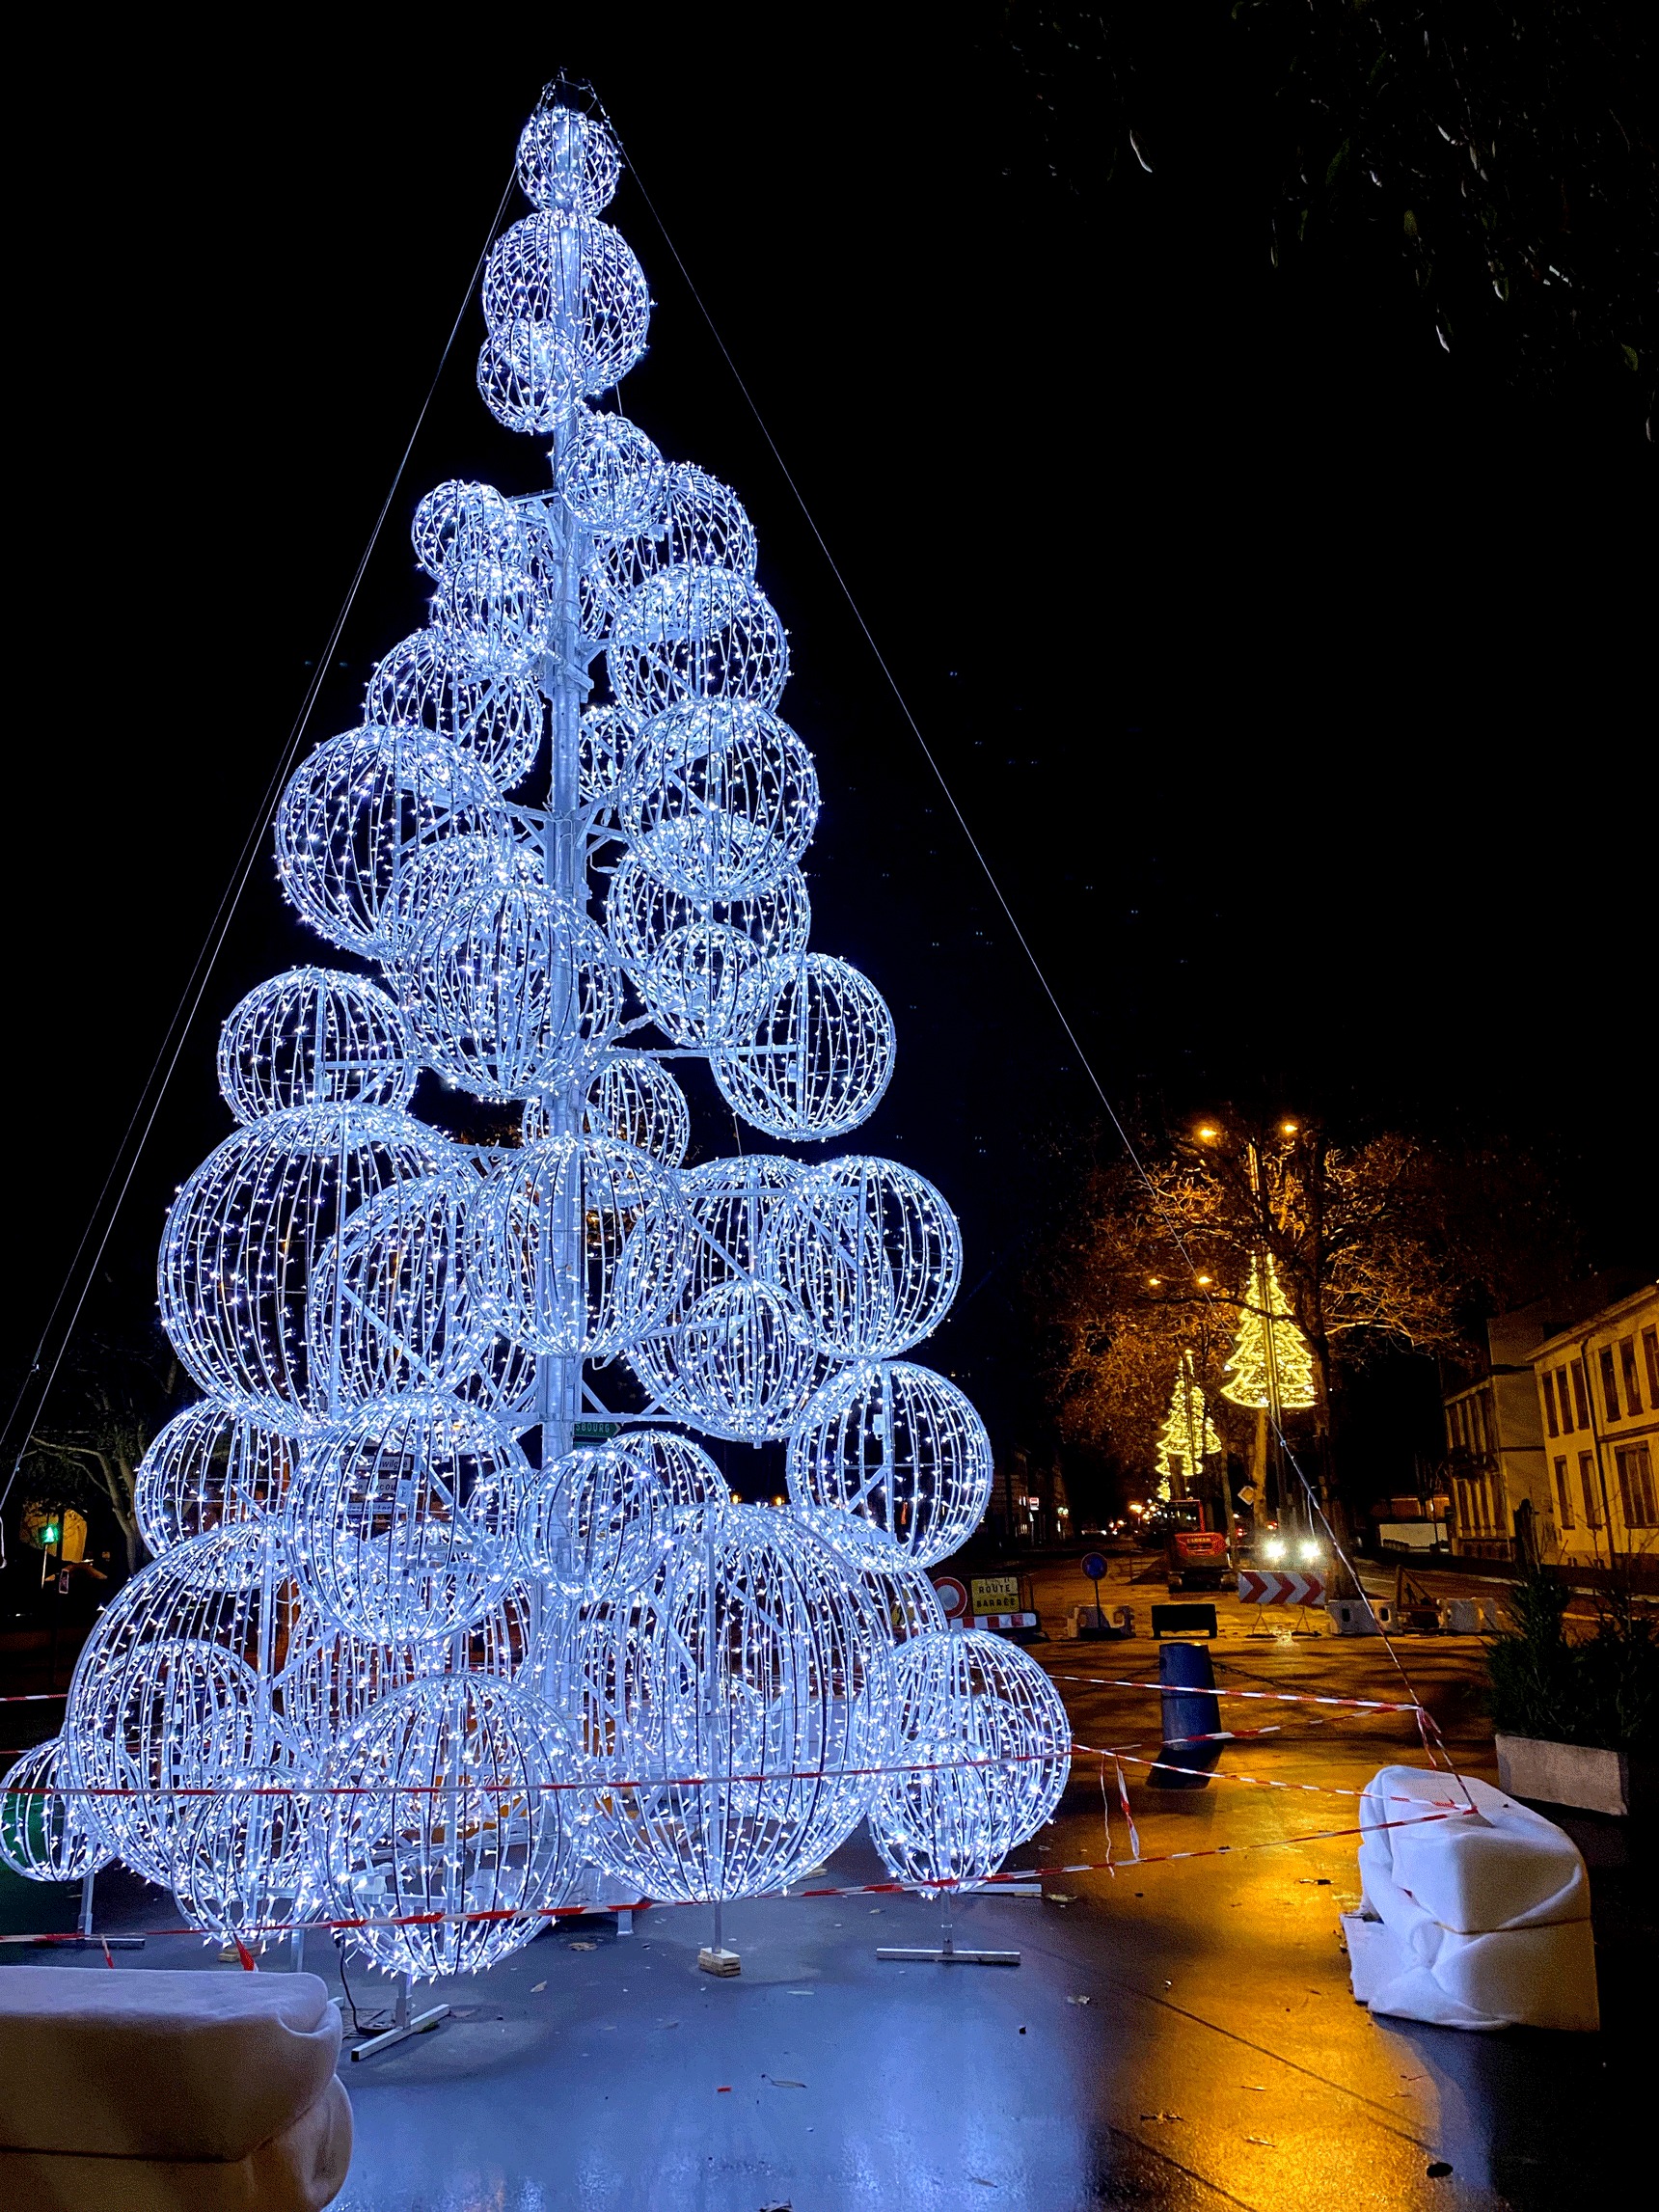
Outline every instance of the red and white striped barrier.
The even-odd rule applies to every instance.
[[[1267,1605],[1323,1606],[1325,1594],[1323,1578],[1317,1574],[1247,1568],[1238,1570],[1237,1595],[1240,1602]]]

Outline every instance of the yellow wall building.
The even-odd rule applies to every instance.
[[[1659,1284],[1649,1283],[1572,1327],[1556,1331],[1532,1353],[1556,1545],[1542,1556],[1588,1563],[1627,1554],[1659,1556]]]

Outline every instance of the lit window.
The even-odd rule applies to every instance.
[[[1627,1411],[1633,1416],[1642,1410],[1642,1405],[1634,1340],[1627,1338],[1620,1340],[1618,1348]]]
[[[1542,1394],[1548,1434],[1552,1438],[1560,1434],[1556,1407],[1554,1378],[1552,1374],[1546,1371],[1541,1378]],[[1564,1461],[1557,1461],[1558,1466],[1564,1466]]]
[[[1574,1525],[1574,1518],[1566,1458],[1561,1457],[1554,1461],[1554,1472],[1558,1502],[1560,1523],[1563,1531],[1571,1530]]]
[[[1616,1456],[1619,1498],[1627,1528],[1649,1528],[1659,1525],[1659,1506],[1656,1501],[1649,1445],[1643,1444],[1618,1447]]]
[[[1577,1426],[1589,1430],[1591,1424],[1584,1363],[1580,1360],[1572,1363],[1571,1372]]]
[[[1568,1380],[1566,1368],[1557,1371],[1556,1381],[1562,1429],[1564,1434],[1571,1434],[1574,1426],[1569,1407]]]
[[[1598,1359],[1604,1403],[1609,1420],[1618,1421],[1622,1417],[1616,1378],[1614,1355],[1610,1346],[1599,1349]]]
[[[1579,1456],[1579,1473],[1586,1526],[1591,1529],[1599,1529],[1602,1524],[1598,1492],[1595,1475],[1593,1454],[1582,1452]]]

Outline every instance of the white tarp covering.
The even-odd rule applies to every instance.
[[[1576,1845],[1554,1824],[1483,1782],[1413,1767],[1390,1766],[1375,1775],[1360,1806],[1366,1835],[1357,1852],[1363,1886],[1362,1914],[1345,1917],[1355,1998],[1380,2013],[1469,2030],[1517,2025],[1592,2032],[1599,2024],[1587,1874]]]

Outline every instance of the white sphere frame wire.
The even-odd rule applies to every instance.
[[[775,610],[752,581],[726,569],[688,564],[661,570],[641,583],[612,613],[606,649],[608,674],[617,701],[646,717],[660,715],[679,702],[721,700],[769,710],[776,705],[790,673],[787,638]]]
[[[877,1778],[869,1813],[871,1837],[893,1878],[929,1894],[987,1878],[1000,1868],[1009,1851],[1034,1835],[1057,1808],[1070,1770],[1071,1735],[1064,1706],[1045,1671],[1017,1646],[985,1630],[915,1636],[895,1646],[878,1672],[862,1715],[869,1764],[887,1769]]]
[[[860,1767],[858,1710],[867,1677],[867,1635],[859,1602],[832,1553],[791,1518],[762,1507],[728,1506],[691,1511],[675,1547],[632,1605],[603,1608],[579,1628],[574,1646],[582,1771],[596,1785],[589,1847],[617,1880],[666,1902],[761,1896],[786,1887],[839,1845],[864,1814],[870,1784]]]
[[[242,1407],[256,1421],[290,1434],[332,1417],[329,1375],[313,1370],[308,1351],[307,1303],[332,1289],[314,1265],[341,1216],[392,1183],[433,1172],[448,1146],[439,1133],[390,1107],[322,1106],[273,1114],[239,1131],[213,1152],[177,1194],[167,1217],[157,1271],[161,1324],[186,1370],[208,1395]]]
[[[154,1558],[224,1524],[259,1521],[264,1515],[281,1512],[299,1454],[293,1438],[255,1423],[235,1406],[208,1399],[178,1413],[156,1434],[134,1473],[133,1513],[141,1537]]]
[[[394,1000],[367,977],[304,966],[272,977],[239,1001],[221,1027],[217,1055],[218,1087],[238,1122],[248,1124],[275,1112],[320,1105],[359,1105],[406,1108],[413,1094],[420,1065],[414,1039]]]
[[[711,1054],[710,1068],[721,1095],[741,1117],[767,1134],[819,1142],[850,1132],[873,1114],[892,1079],[897,1035],[889,1010],[874,985],[849,963],[804,951],[775,958],[749,974],[732,1021],[728,1050]]]
[[[380,661],[371,675],[365,698],[365,723],[386,727],[416,727],[455,745],[476,757],[496,788],[505,792],[521,781],[537,758],[546,730],[546,707],[539,692],[528,676],[481,673],[473,657],[449,631],[429,628],[412,633]]]
[[[990,1501],[994,1472],[991,1441],[977,1411],[958,1386],[930,1369],[897,1360],[857,1363],[830,1377],[790,1437],[787,1461],[788,1492],[797,1505],[844,1509],[885,1533],[914,1566],[934,1566],[958,1550],[979,1525]]]
[[[83,1801],[58,1793],[57,1785],[63,1761],[62,1739],[53,1736],[20,1753],[0,1782],[0,1861],[23,1879],[41,1882],[74,1882],[109,1863],[113,1853],[82,1816]]]
[[[569,1879],[573,1824],[556,1787],[570,1763],[566,1737],[554,1711],[535,1694],[486,1676],[423,1677],[374,1707],[334,1751],[326,1764],[316,1849],[336,1912],[371,1923],[352,1930],[352,1944],[385,1973],[408,1973],[416,1981],[484,1971],[528,1943],[542,1928],[544,1911],[561,1902]],[[376,1923],[440,1915],[425,1925],[385,1925]]]
[[[893,1357],[928,1336],[944,1318],[960,1285],[962,1258],[959,1224],[940,1193],[916,1172],[889,1160],[848,1155],[809,1171],[791,1205],[770,1227],[763,1262],[770,1278],[795,1299],[825,1354],[837,1360]]]

